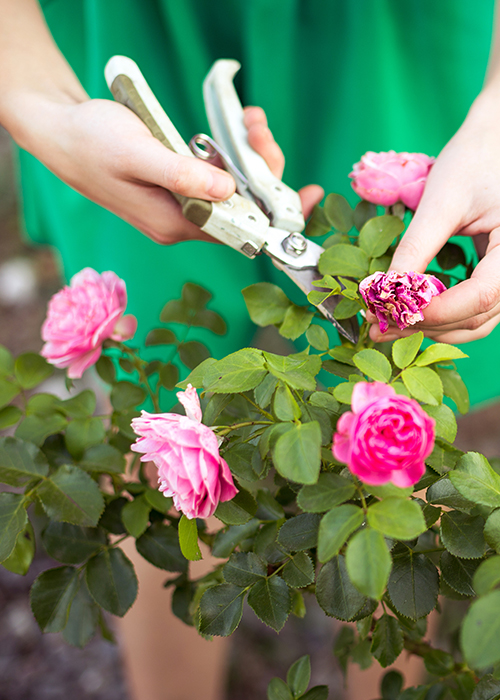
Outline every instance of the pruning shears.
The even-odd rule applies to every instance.
[[[219,156],[228,172],[234,177],[238,194],[224,201],[212,202],[171,193],[181,206],[184,217],[215,238],[251,258],[263,253],[270,256],[274,265],[285,273],[306,294],[313,290],[325,291],[313,283],[323,278],[318,269],[318,260],[325,249],[301,235],[305,225],[299,194],[272,174],[264,159],[249,146],[243,119],[243,109],[232,80],[241,66],[236,60],[219,60],[214,63],[203,84],[204,102],[213,139],[203,134],[196,134],[187,145],[155,97],[136,63],[128,57],[113,56],[107,64],[105,70],[106,81],[116,101],[130,108],[147,126],[153,135],[168,148],[181,155],[212,160]],[[359,339],[359,327],[356,317],[340,321],[334,318],[334,311],[342,296],[338,294],[329,297],[317,307],[345,338],[354,343]]]

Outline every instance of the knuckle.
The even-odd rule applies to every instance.
[[[500,300],[500,296],[498,286],[497,284],[492,284],[486,283],[480,286],[478,296],[478,304],[480,312],[491,312]]]
[[[178,160],[175,164],[169,164],[165,169],[165,180],[168,184],[168,188],[174,192],[180,194],[186,194],[188,191],[193,189],[193,173],[182,160]]]

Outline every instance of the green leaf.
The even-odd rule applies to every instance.
[[[177,531],[172,526],[168,526],[160,522],[154,522],[136,541],[136,546],[137,550],[145,559],[158,568],[169,571],[187,572],[188,561],[183,555],[180,549]]]
[[[227,582],[243,587],[249,586],[267,576],[267,568],[265,562],[258,556],[252,552],[238,552],[232,554],[229,560],[223,568],[222,571],[224,578]]]
[[[466,662],[471,668],[479,670],[486,668],[500,661],[500,590],[495,590],[472,603],[464,619],[461,630],[461,646]]]
[[[86,566],[86,581],[90,594],[97,604],[112,614],[123,617],[135,601],[138,590],[138,584],[133,564],[126,556],[121,549],[115,547],[106,549],[89,560]]]
[[[270,680],[267,690],[267,696],[268,700],[293,700],[293,696],[290,690],[287,685],[282,679],[276,677]]]
[[[372,641],[371,652],[379,662],[383,668],[391,665],[402,652],[404,640],[402,631],[396,618],[385,614],[377,621],[373,634]]]
[[[212,297],[212,294],[206,289],[200,285],[191,282],[187,282],[183,286],[181,294],[182,299],[191,310],[196,311],[203,309]]]
[[[33,479],[45,477],[48,473],[48,465],[45,456],[35,445],[13,437],[4,437],[0,439],[0,482],[16,487],[20,486]]]
[[[500,476],[494,471],[485,457],[479,453],[473,452],[469,452],[461,457],[454,471],[450,472],[449,478],[460,494],[472,502],[496,508],[500,506]]]
[[[42,533],[42,541],[47,554],[54,559],[66,564],[77,564],[87,559],[94,554],[107,543],[107,539],[102,529],[82,527],[66,523],[50,522]]]
[[[316,546],[318,537],[318,531],[320,519],[320,515],[306,513],[295,516],[284,523],[279,532],[278,539],[279,544],[289,551],[301,551],[309,549]]]
[[[257,499],[258,507],[256,516],[264,520],[278,520],[285,517],[283,508],[267,489],[262,489],[257,492]]]
[[[71,398],[64,401],[59,401],[57,405],[66,415],[76,419],[81,419],[91,417],[96,409],[96,397],[93,391],[89,390],[84,390],[74,397]]]
[[[458,348],[446,343],[434,343],[425,349],[421,355],[420,354],[416,361],[416,365],[422,367],[435,363],[448,361],[469,357]]]
[[[500,508],[492,512],[487,519],[484,529],[484,536],[488,544],[498,553],[500,553]]]
[[[319,685],[312,688],[303,695],[301,696],[300,700],[327,700],[329,694],[329,690],[328,686],[324,685]]]
[[[416,553],[404,546],[398,545],[395,549],[393,555],[393,566],[388,583],[388,592],[395,609],[401,614],[408,618],[415,620],[422,618],[429,614],[436,606],[439,590],[439,577],[437,569],[425,555]]]
[[[367,519],[370,526],[388,537],[400,540],[409,540],[419,536],[427,529],[422,511],[419,505],[414,501],[404,499],[395,497],[390,497],[371,505],[368,509]]]
[[[248,481],[254,481],[260,478],[254,469],[254,464],[258,454],[255,449],[254,445],[247,443],[237,444],[225,451],[223,455],[233,475],[240,479]]]
[[[273,324],[278,324],[283,322],[287,309],[291,306],[291,302],[281,288],[273,284],[266,282],[261,282],[249,286],[243,289],[242,292],[251,320],[256,324],[262,327]]]
[[[443,398],[443,388],[439,376],[432,370],[426,367],[411,367],[402,371],[402,378],[406,387],[412,396],[418,400],[433,405],[437,405],[441,403]]]
[[[171,363],[161,365],[159,372],[159,378],[160,384],[168,390],[173,390],[177,383],[179,378],[179,370],[177,366]]]
[[[331,193],[326,197],[323,209],[326,218],[335,229],[344,233],[348,233],[353,225],[353,212],[347,200],[341,195],[335,193]]]
[[[177,339],[174,333],[170,329],[162,328],[156,328],[149,332],[146,338],[145,343],[146,346],[163,345],[168,345],[177,344]]]
[[[79,466],[91,472],[118,474],[123,472],[125,468],[125,459],[121,453],[115,448],[108,444],[100,444],[89,448],[85,451],[81,460]]]
[[[400,235],[404,230],[405,226],[399,217],[388,215],[377,216],[367,221],[361,229],[359,233],[359,245],[366,253],[371,258],[378,257],[384,254],[396,237]]]
[[[342,382],[335,387],[334,391],[334,395],[335,399],[341,403],[350,404],[352,399],[352,394],[355,384],[354,382]]]
[[[423,332],[419,331],[407,337],[396,340],[392,347],[392,354],[394,362],[399,369],[404,369],[412,363],[416,356],[420,348],[424,338]]]
[[[189,519],[184,515],[182,515],[179,524],[178,530],[180,549],[185,558],[191,561],[196,561],[202,559],[202,555],[198,543],[198,532],[196,519]]]
[[[278,382],[277,378],[269,374],[268,374],[254,390],[254,395],[256,403],[262,408],[266,408],[270,402],[273,394],[277,386]]]
[[[482,596],[488,593],[500,583],[500,556],[492,556],[481,563],[474,573],[472,585],[475,592],[478,596]]]
[[[42,417],[37,415],[32,415],[28,416],[20,423],[15,432],[15,436],[20,439],[29,441],[39,446],[43,444],[46,438],[63,430],[67,425],[67,421],[65,417],[59,414],[54,414]]]
[[[329,394],[323,391],[318,391],[310,395],[308,399],[308,403],[315,407],[323,409],[330,414],[336,416],[340,415],[340,407],[338,403],[331,394]]]
[[[4,346],[0,344],[0,376],[10,375],[13,373],[14,365],[14,360],[9,350]]]
[[[291,690],[294,697],[299,697],[306,691],[310,681],[311,673],[310,657],[306,654],[292,664],[287,673],[287,683]]]
[[[451,443],[455,440],[457,432],[457,423],[453,412],[445,403],[438,406],[425,406],[424,411],[436,421],[435,430],[436,436],[443,438]]]
[[[391,557],[382,534],[367,527],[355,534],[349,542],[346,553],[346,564],[350,579],[356,588],[365,596],[379,600],[384,593],[392,565]]]
[[[467,264],[464,251],[459,245],[453,243],[447,242],[439,252],[436,257],[438,263],[442,270],[450,270],[459,265],[465,265]]]
[[[14,373],[17,380],[23,389],[32,389],[52,375],[54,371],[54,367],[49,364],[43,357],[35,353],[25,353],[16,358],[14,368]]]
[[[297,498],[297,503],[302,510],[307,512],[320,513],[324,512],[348,500],[352,497],[356,490],[354,484],[345,478],[333,473],[324,473],[320,475],[317,483],[312,485],[304,486],[300,491]]]
[[[443,677],[452,673],[455,666],[455,662],[453,658],[450,654],[439,649],[434,649],[424,655],[424,662],[426,670],[431,674],[439,677]]]
[[[333,276],[340,275],[357,279],[363,279],[368,274],[369,264],[369,259],[366,253],[361,249],[351,245],[342,244],[329,247],[320,257],[318,265],[320,273],[324,275],[328,274]]]
[[[279,329],[280,336],[291,340],[295,340],[307,331],[314,316],[313,312],[309,311],[308,307],[303,306],[291,305],[286,311],[283,321]]]
[[[243,525],[230,527],[225,531],[219,531],[215,538],[212,550],[213,556],[220,558],[225,558],[229,556],[234,548],[242,541],[254,535],[258,528],[260,523],[256,518]]]
[[[364,487],[366,491],[380,499],[385,499],[390,497],[407,499],[406,498],[413,493],[413,487],[402,488],[395,485],[390,482],[379,486],[364,484]]]
[[[242,614],[244,597],[245,592],[243,588],[230,584],[222,584],[210,588],[204,593],[200,601],[199,614],[199,630],[203,635],[228,636],[234,632],[240,622]]]
[[[315,205],[311,216],[307,224],[305,233],[307,237],[312,237],[325,235],[327,233],[331,230],[331,226],[327,219],[322,207],[319,205]]]
[[[446,477],[437,481],[429,487],[426,496],[428,503],[434,503],[447,506],[451,508],[468,512],[475,505],[463,497],[462,497],[450,481],[448,477]]]
[[[454,511],[450,512],[443,512],[441,520],[441,538],[446,549],[452,554],[458,557],[466,559],[481,558],[484,554],[486,550],[486,542],[484,541],[483,532],[484,520],[479,516],[470,516],[464,513]]]
[[[123,506],[121,513],[122,521],[128,533],[135,538],[139,538],[145,531],[148,525],[151,506],[144,496],[140,495]]]
[[[354,210],[354,225],[359,232],[361,229],[369,219],[376,217],[377,213],[377,209],[376,205],[372,203],[365,200],[361,200],[356,206]]]
[[[25,506],[23,494],[17,494],[5,492],[0,493],[0,562],[5,561],[12,553],[16,545],[17,539],[19,535],[24,529],[28,521]]]
[[[461,559],[453,556],[448,551],[444,551],[441,557],[440,563],[441,573],[444,580],[449,586],[462,595],[469,596],[474,596],[475,592],[472,583],[474,574],[479,565],[478,559]]]
[[[113,407],[116,411],[123,412],[131,408],[135,408],[143,403],[146,397],[146,393],[143,388],[130,382],[120,381],[114,385],[111,391],[110,398]]]
[[[20,387],[15,383],[6,379],[0,379],[0,407],[6,406],[8,404],[20,393]]]
[[[277,521],[265,524],[259,531],[255,537],[253,550],[267,562],[271,564],[283,561],[287,556],[285,550],[277,542],[278,532],[284,520]]]
[[[390,268],[392,260],[392,255],[383,255],[376,258],[371,259],[369,269],[369,276],[377,272],[387,272]]]
[[[97,484],[90,476],[76,466],[62,465],[57,471],[39,485],[36,492],[47,514],[51,519],[84,526],[95,526],[104,508],[104,500]]]
[[[327,351],[329,346],[329,340],[328,335],[323,327],[313,324],[307,329],[306,334],[306,338],[308,343],[314,348],[322,352]]]
[[[272,577],[261,580],[254,584],[249,593],[248,598],[248,603],[260,620],[278,632],[282,629],[289,615],[291,607],[291,598],[288,586],[283,579],[277,576]]]
[[[322,567],[316,582],[316,596],[319,604],[326,614],[341,620],[348,621],[354,619],[367,602],[366,598],[354,587],[348,575],[344,556],[340,555],[333,558]]]
[[[35,551],[35,533],[29,520],[27,526],[18,536],[14,548],[8,558],[2,562],[2,566],[8,570],[19,575],[26,575],[28,572],[34,557]]]
[[[31,609],[40,628],[44,632],[58,632],[65,628],[68,619],[69,609],[77,590],[78,584],[78,575],[76,569],[66,566],[48,570],[39,575],[31,587],[30,596]]]
[[[90,595],[84,580],[82,579],[75,596],[71,604],[67,623],[62,633],[63,637],[69,644],[78,648],[83,648],[95,634],[99,617],[99,610]]]
[[[247,491],[240,487],[238,492],[230,501],[220,502],[214,514],[220,520],[226,524],[231,525],[240,525],[246,523],[254,516],[257,509],[257,504],[253,496]]]
[[[472,695],[471,700],[497,700],[500,696],[500,680],[497,679],[490,675],[484,675],[476,686]]]
[[[301,411],[295,399],[292,394],[290,389],[287,385],[280,382],[274,395],[273,408],[275,414],[280,421],[290,421],[299,419],[301,416]]]
[[[357,506],[349,504],[345,504],[334,508],[324,515],[320,524],[318,542],[318,558],[320,562],[325,562],[337,555],[350,535],[361,526],[364,520],[364,515],[362,509]]]
[[[172,500],[170,497],[166,497],[163,493],[153,488],[147,488],[144,492],[144,496],[152,508],[160,513],[167,514],[172,506]]]
[[[282,577],[287,584],[293,588],[300,588],[311,584],[314,580],[314,568],[311,560],[308,554],[304,552],[299,552],[292,557],[290,559],[284,567],[282,573]]]
[[[338,320],[342,320],[350,318],[357,314],[361,309],[361,305],[358,301],[354,301],[346,298],[342,298],[336,306],[333,313],[334,317]]]
[[[318,478],[321,462],[321,447],[322,439],[320,425],[316,420],[308,423],[296,425],[278,438],[273,453],[273,461],[278,472],[284,477],[297,483],[306,484],[315,484]]]
[[[437,367],[436,370],[438,375],[441,380],[443,387],[444,395],[452,399],[455,403],[459,412],[463,414],[468,412],[470,405],[468,390],[460,376],[456,370]]]
[[[260,383],[266,374],[266,370],[264,366],[264,359],[261,351],[253,348],[244,348],[209,366],[204,375],[204,382],[206,390],[216,393],[239,393],[253,389]]]
[[[401,691],[404,683],[404,679],[400,672],[392,670],[385,673],[381,683],[381,694],[383,700],[399,700]]]
[[[15,424],[19,421],[23,414],[19,408],[15,406],[7,406],[0,410],[0,429],[4,429],[11,426]]]
[[[366,375],[373,380],[385,383],[389,382],[392,373],[392,369],[389,360],[379,351],[372,349],[364,349],[354,355],[353,361],[357,368]]]
[[[101,418],[91,418],[79,419],[71,421],[66,430],[65,439],[68,450],[75,459],[81,458],[86,450],[100,443],[105,439],[106,432]]]
[[[189,341],[180,344],[178,350],[180,359],[185,366],[192,370],[210,357],[210,351],[204,344],[197,341]]]
[[[105,355],[101,355],[97,362],[95,366],[98,374],[101,379],[105,382],[109,384],[113,384],[116,380],[116,373],[114,365],[111,359]]]
[[[301,389],[313,391],[316,387],[315,376],[321,369],[321,360],[319,356],[301,354],[285,356],[277,355],[268,352],[264,352],[264,356],[269,371],[278,379],[296,389]]]

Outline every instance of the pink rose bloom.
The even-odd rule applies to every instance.
[[[433,451],[435,421],[425,413],[417,401],[397,394],[392,387],[378,382],[358,382],[354,388],[352,398],[352,412],[346,412],[339,418],[332,448],[333,454],[336,459],[347,464],[351,472],[370,485],[379,485],[391,482],[399,487],[407,487],[416,484],[425,472],[425,459]]]
[[[110,271],[99,274],[91,268],[85,268],[71,279],[70,286],[66,286],[49,300],[47,317],[43,324],[41,334],[45,344],[40,353],[50,363],[59,368],[68,368],[67,376],[71,378],[80,378],[85,370],[95,363],[101,355],[103,341],[109,338],[118,341],[130,339],[136,333],[137,321],[133,315],[124,316],[127,300],[126,287],[125,282],[114,273]]]
[[[417,208],[423,193],[425,183],[431,167],[435,159],[424,154],[389,151],[380,153],[368,152],[353,167],[353,171],[348,175],[353,179],[352,186],[358,195],[370,202],[385,206],[390,206],[400,201],[413,211]]]
[[[141,417],[132,419],[132,428],[139,438],[130,448],[134,451],[142,453],[141,461],[152,461],[158,468],[159,489],[167,497],[172,497],[176,508],[190,519],[198,517],[205,518],[213,514],[220,502],[231,500],[237,493],[230,470],[224,459],[220,456],[218,439],[212,429],[201,423],[202,415],[197,391],[189,384],[186,392],[177,392],[177,397],[186,410],[186,416],[172,413],[152,414],[142,411]]]
[[[359,284],[359,290],[370,312],[376,316],[382,333],[387,331],[389,318],[398,324],[398,329],[402,330],[424,319],[422,311],[429,305],[433,297],[442,293],[446,288],[444,284],[433,275],[418,273],[413,271],[402,273],[391,271],[387,273],[377,272],[366,278]]]

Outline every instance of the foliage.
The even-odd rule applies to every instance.
[[[457,424],[450,405],[465,413],[469,396],[454,364],[464,353],[441,343],[424,348],[421,331],[375,350],[363,320],[357,346],[335,336],[314,306],[333,293],[343,296],[334,313],[340,320],[364,310],[357,283],[370,272],[387,269],[395,244],[405,225],[392,211],[376,217],[376,207],[362,201],[354,211],[340,195],[330,195],[308,224],[309,235],[325,234],[334,226],[319,265],[323,278],[309,297],[310,304],[298,307],[276,286],[264,282],[243,290],[249,313],[257,325],[274,325],[285,338],[299,340],[301,351],[283,356],[253,348],[243,348],[220,360],[211,358],[205,345],[185,338],[192,325],[220,334],[226,332],[223,318],[207,307],[211,294],[194,283],[185,284],[180,299],[168,301],[161,314],[162,326],[150,331],[145,344],[158,350],[157,358],[146,363],[134,348],[110,340],[95,369],[110,388],[111,414],[97,415],[94,392],[85,390],[64,401],[49,393],[32,393],[53,371],[42,358],[29,353],[14,359],[6,348],[0,348],[0,425],[7,431],[0,444],[0,558],[3,566],[23,576],[28,571],[35,552],[32,519],[43,524],[40,545],[60,564],[37,577],[31,592],[31,608],[43,632],[62,631],[67,642],[83,647],[102,625],[102,609],[122,617],[138,595],[134,566],[119,547],[124,538],[134,538],[139,555],[170,574],[173,613],[204,635],[231,635],[240,622],[245,598],[259,620],[279,633],[290,615],[304,616],[306,600],[314,595],[325,614],[357,625],[343,628],[333,650],[344,669],[349,662],[390,666],[404,649],[423,657],[430,679],[426,685],[403,690],[401,676],[392,671],[385,675],[380,692],[384,699],[452,697],[462,700],[499,696],[500,622],[500,476],[483,456],[453,448]],[[239,489],[238,496],[216,509],[221,528],[214,530],[203,520],[189,520],[149,483],[141,465],[128,454],[135,436],[129,424],[145,401],[156,412],[170,409],[168,390],[190,383],[201,391],[204,420],[223,439],[221,450]],[[436,443],[423,478],[414,488],[365,485],[331,455],[332,436],[341,415],[349,410],[353,386],[362,381],[381,381],[419,402],[436,423]],[[461,628],[460,644],[450,652],[433,648],[426,638],[426,617],[437,607],[439,597],[472,601]],[[310,687],[310,662],[304,656],[291,666],[286,680],[272,679],[268,691],[269,700],[322,700],[329,694],[325,686]],[[189,561],[201,558],[200,542],[223,562],[201,578],[191,579]],[[437,259],[446,271],[468,264],[454,246]],[[179,383],[179,359],[192,373]]]

